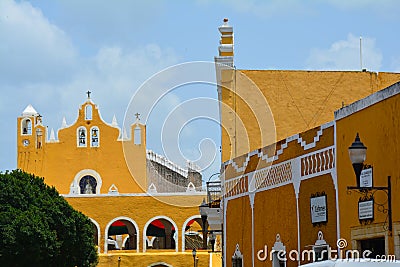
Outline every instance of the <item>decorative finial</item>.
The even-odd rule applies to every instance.
[[[136,116],[136,120],[140,120],[139,115],[140,117],[140,113],[135,113],[137,114],[133,114]]]
[[[90,99],[91,90],[90,92],[89,90],[86,92],[88,99]]]

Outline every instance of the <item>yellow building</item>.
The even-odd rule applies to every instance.
[[[395,167],[399,161],[399,89],[400,73],[376,73],[364,71],[296,71],[272,70],[238,70],[233,67],[233,28],[225,22],[219,29],[221,33],[219,56],[215,57],[219,97],[221,102],[222,146],[223,197],[224,257],[225,266],[294,266],[314,260],[313,256],[326,258],[330,251],[332,257],[346,257],[345,252],[373,250],[371,256],[382,254],[400,254],[398,199],[400,173]],[[346,189],[357,184],[348,153],[348,148],[354,140],[357,131],[368,150],[366,164],[373,165],[373,186],[387,187],[387,176],[392,175],[392,232],[388,231],[387,198],[382,190]],[[370,200],[373,192],[374,204],[361,201],[362,208],[359,215],[359,197],[364,201]],[[280,261],[285,256],[288,261]]]
[[[52,129],[49,134],[42,121],[42,117],[30,104],[17,119],[17,132],[18,168],[45,178],[46,183],[56,188],[75,209],[81,211],[91,219],[96,233],[95,239],[101,256],[99,266],[134,266],[186,266],[193,262],[192,248],[201,246],[202,242],[199,233],[202,223],[198,207],[206,195],[201,186],[201,174],[194,170],[181,168],[156,153],[146,150],[146,128],[138,118],[130,127],[128,134],[117,126],[116,118],[109,124],[102,119],[97,106],[90,98],[88,92],[88,97],[80,107],[77,119],[73,124],[67,125],[65,119],[56,136]],[[196,254],[199,259],[199,266],[209,266],[209,253],[200,251]],[[175,178],[176,183],[169,186],[171,182],[166,176]]]

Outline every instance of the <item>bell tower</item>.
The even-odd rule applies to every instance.
[[[43,147],[46,139],[45,134],[45,128],[42,124],[42,118],[40,114],[29,104],[23,111],[21,116],[17,118],[17,150],[18,154],[17,163],[17,168],[21,169],[28,172],[35,172],[36,175],[40,175],[41,171],[41,168],[37,168],[41,165],[41,160],[43,151]]]

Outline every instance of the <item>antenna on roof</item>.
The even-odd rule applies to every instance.
[[[362,58],[362,38],[360,35],[360,67],[361,71],[363,71]]]

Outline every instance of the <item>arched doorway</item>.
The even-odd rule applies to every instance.
[[[104,249],[105,253],[109,251],[118,250],[136,250],[138,253],[138,248],[139,234],[138,227],[135,221],[127,217],[119,217],[114,219],[107,225],[105,233],[106,233],[105,238],[105,247]]]
[[[177,242],[178,230],[176,225],[170,218],[162,216],[158,216],[153,218],[149,220],[144,229],[144,249],[143,247],[144,253],[148,249],[156,250],[157,249],[172,249],[177,251],[178,245],[177,247]]]
[[[182,251],[188,250],[192,250],[194,248],[199,249],[203,248],[202,221],[200,215],[197,215],[190,217],[184,222],[182,232],[184,233],[182,236]]]

